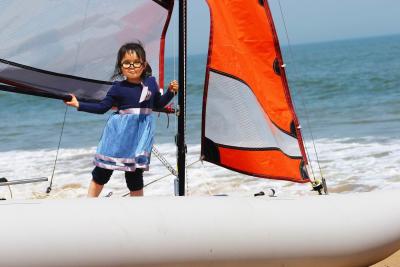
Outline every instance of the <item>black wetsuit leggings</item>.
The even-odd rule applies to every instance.
[[[141,169],[137,168],[134,172],[130,172],[126,171],[125,174],[125,178],[127,186],[128,187],[130,191],[135,191],[143,189],[143,169]],[[102,185],[106,184],[109,180],[113,172],[113,170],[106,169],[102,168],[96,166],[93,170],[92,173],[93,181],[100,185]]]

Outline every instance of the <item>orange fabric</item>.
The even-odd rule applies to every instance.
[[[250,87],[268,118],[279,128],[287,133],[291,132],[291,121],[298,125],[291,101],[286,79],[285,70],[281,68],[281,75],[277,75],[272,67],[276,58],[282,65],[282,58],[270,11],[255,0],[207,0],[210,10],[211,19],[210,42],[207,72],[213,69],[243,81]],[[302,159],[298,158],[290,158],[279,150],[242,150],[219,147],[220,159],[220,165],[241,172],[261,177],[288,180],[298,182],[308,182],[309,180],[301,177],[300,166]],[[300,131],[297,131],[300,149],[302,153],[304,161],[306,161]]]
[[[268,150],[266,151],[259,151],[239,150],[228,148],[219,147],[221,165],[228,168],[252,175],[268,178],[284,180],[288,180],[296,182],[308,182],[308,179],[303,179],[300,174],[300,169],[301,159],[291,159],[279,151]]]
[[[245,81],[253,91],[264,110],[272,121],[285,131],[290,132],[290,124],[293,118],[285,93],[283,81],[273,70],[273,63],[277,56],[275,49],[274,37],[265,9],[255,0],[251,1],[247,0],[208,0],[211,15],[212,39],[211,48],[212,56],[209,60],[209,67],[232,75]]]

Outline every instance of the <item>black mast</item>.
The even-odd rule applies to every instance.
[[[186,46],[187,14],[187,0],[179,0],[179,79],[178,108],[178,132],[176,140],[177,144],[177,157],[178,179],[178,190],[179,196],[185,196],[185,173],[186,155],[185,132],[185,115],[186,93]]]

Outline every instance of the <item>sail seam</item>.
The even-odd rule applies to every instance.
[[[277,147],[240,147],[227,145],[216,143],[214,142],[215,145],[224,148],[233,149],[237,150],[248,151],[278,151],[285,155],[286,156],[292,159],[302,159],[302,156],[291,156],[284,152],[281,148]]]
[[[171,5],[171,2],[173,6],[173,0],[153,0],[153,1],[166,9],[169,9]]]
[[[233,171],[244,174],[268,179],[281,180],[285,180],[300,183],[305,183],[309,182],[309,179],[307,178],[303,178],[303,180],[295,179],[291,177],[279,176],[264,175],[256,173],[250,172],[248,172],[230,167],[221,163],[219,163],[211,162],[213,163],[220,166]]]

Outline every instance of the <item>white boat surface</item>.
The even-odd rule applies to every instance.
[[[0,235],[3,246],[0,251],[0,266],[16,267],[25,266],[230,266],[369,266],[389,256],[400,248],[400,191],[378,191],[374,192],[338,195],[312,196],[290,199],[266,197],[165,197],[81,199],[10,201],[0,201],[1,226]]]

